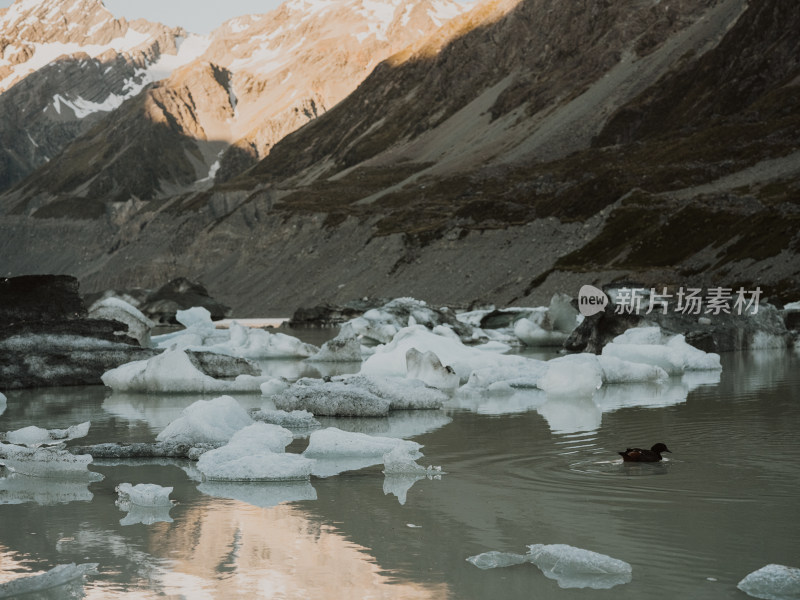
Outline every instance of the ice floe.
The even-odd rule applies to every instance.
[[[129,483],[120,483],[114,490],[119,494],[115,504],[123,511],[127,512],[126,516],[120,520],[120,525],[132,525],[141,523],[147,525],[159,522],[172,522],[169,512],[174,503],[168,497],[173,492],[173,487],[164,487],[154,484],[141,484],[133,485]]]
[[[0,441],[4,441],[12,444],[34,447],[44,445],[60,444],[69,440],[85,437],[88,433],[90,426],[89,421],[63,429],[54,429],[48,430],[34,426],[30,426],[9,432],[0,432]]]
[[[54,447],[40,447],[32,448],[11,444],[0,444],[0,463],[4,464],[9,470],[29,476],[47,478],[57,478],[85,480],[99,480],[104,477],[100,474],[88,470],[88,465],[92,463],[93,458],[88,455],[75,455],[63,449]]]
[[[252,409],[249,414],[253,420],[280,426],[290,430],[306,430],[320,427],[319,421],[315,419],[313,414],[304,410],[294,410],[289,412],[282,410],[272,410],[263,408]]]
[[[632,578],[632,568],[629,563],[595,552],[563,544],[555,544],[549,545],[536,544],[528,546],[529,552],[524,555],[506,552],[492,551],[469,557],[467,561],[481,569],[501,568],[529,562],[537,566],[547,578],[556,580],[560,588],[580,588],[607,589],[630,582]]]
[[[563,544],[548,545],[536,544],[528,546],[529,561],[538,566],[545,576],[558,582],[560,588],[580,588],[607,589],[630,582],[632,578],[632,568],[629,563],[595,552]]]
[[[791,567],[777,564],[769,564],[744,577],[737,585],[738,589],[753,597],[766,600],[800,600],[800,568]]]
[[[279,426],[263,423],[255,423],[235,433],[229,443],[217,449],[206,452],[198,460],[197,467],[207,480],[228,481],[281,481],[309,479],[314,461],[304,456],[284,452],[285,447],[293,438],[291,432]]]
[[[707,353],[688,344],[683,335],[667,336],[663,334],[660,327],[633,327],[615,338],[602,349],[602,356],[614,357],[628,362],[649,364],[657,366],[665,370],[669,375],[680,374],[688,370],[712,370],[721,369],[720,358],[717,353]]]
[[[254,422],[246,410],[233,398],[229,396],[222,396],[211,400],[200,400],[185,408],[178,419],[172,422],[163,430],[159,433],[156,439],[160,442],[179,442],[188,444],[209,443],[227,443],[236,432],[250,425]]]
[[[146,360],[130,362],[104,373],[101,379],[105,385],[117,391],[149,393],[208,393],[241,392],[259,392],[261,384],[273,378],[266,376],[238,375],[234,380],[218,379],[207,375],[199,370],[183,350],[172,349]]]
[[[176,319],[186,328],[180,331],[153,337],[153,343],[159,347],[211,352],[247,359],[298,358],[306,358],[317,354],[319,348],[305,343],[294,337],[281,333],[272,333],[262,329],[245,327],[235,321],[226,329],[217,329],[212,321],[210,311],[201,307],[196,307],[176,313]]]
[[[0,598],[84,598],[83,584],[87,575],[97,574],[98,563],[88,563],[77,565],[73,563],[59,565],[42,574],[19,577],[5,583],[0,584]]]

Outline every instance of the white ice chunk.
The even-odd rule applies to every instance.
[[[654,327],[631,327],[621,334],[612,339],[612,343],[640,345],[663,345],[663,335],[660,327],[656,326]]]
[[[259,377],[240,375],[232,380],[216,379],[205,374],[196,368],[183,350],[173,349],[146,360],[128,363],[104,373],[101,379],[105,385],[117,391],[141,392],[188,393],[258,392],[262,383],[273,379],[267,376]]]
[[[94,303],[89,310],[88,314],[90,318],[114,320],[125,324],[128,328],[128,335],[138,340],[141,346],[148,348],[151,344],[151,333],[154,323],[135,307],[120,298],[108,297]]]
[[[67,451],[59,448],[44,447],[32,448],[9,444],[0,444],[0,461],[9,469],[15,472],[34,477],[75,479],[86,480],[99,480],[103,478],[101,474],[89,471],[88,466],[94,459],[89,455],[74,455]]]
[[[629,362],[653,365],[661,368],[670,375],[679,374],[684,372],[683,356],[678,352],[666,346],[660,345],[634,344],[625,344],[613,342],[606,345],[602,351],[602,356],[614,357]]]
[[[318,362],[360,362],[362,359],[362,348],[358,335],[355,331],[350,323],[345,323],[341,328],[337,336],[323,345],[319,352],[310,357],[308,360]]]
[[[721,369],[720,356],[715,353],[707,353],[688,344],[682,334],[670,337],[665,336],[659,327],[635,327],[627,330],[603,348],[602,355],[618,358],[630,362],[654,365],[664,369],[669,375],[680,374],[687,370],[714,370]]]
[[[210,311],[204,307],[199,306],[183,310],[178,310],[176,313],[176,321],[186,328],[188,328],[195,326],[200,326],[204,328],[214,327]]]
[[[486,569],[499,568],[517,565],[529,562],[529,556],[508,552],[491,551],[468,557],[466,560],[475,566],[481,569]]]
[[[426,384],[441,389],[454,389],[458,387],[460,383],[460,378],[450,366],[444,366],[436,354],[430,351],[423,353],[414,348],[410,348],[406,353],[407,377],[420,380]],[[455,340],[461,341],[456,335]]]
[[[277,425],[289,429],[311,429],[319,427],[320,423],[314,417],[312,413],[304,410],[296,410],[289,412],[281,410],[261,409],[252,410],[249,415],[256,421]]]
[[[537,386],[551,396],[590,396],[603,385],[603,372],[596,356],[587,354],[575,354],[553,359],[547,362],[547,371],[539,380]]]
[[[279,426],[263,423],[254,423],[234,435],[228,444],[220,448],[206,452],[200,458],[196,466],[207,479],[222,481],[279,481],[308,479],[311,473],[313,461],[303,456],[284,453],[284,448],[293,438],[291,432]]]
[[[433,466],[423,467],[416,462],[415,457],[419,451],[410,451],[408,446],[395,446],[392,450],[383,455],[384,470],[384,474],[388,476],[397,475],[428,476],[440,476],[444,474],[440,466]]]
[[[253,424],[253,420],[242,406],[233,398],[229,396],[222,396],[211,400],[200,400],[185,408],[179,417],[158,434],[157,440],[167,442],[181,442],[189,444],[208,443],[227,443],[235,433],[243,428]]]
[[[431,387],[420,380],[397,377],[384,377],[364,375],[347,375],[333,379],[346,383],[351,386],[357,386],[374,395],[389,402],[389,410],[415,410],[438,409],[449,398],[446,394],[435,387]]]
[[[707,353],[688,344],[683,335],[676,335],[667,341],[666,346],[677,352],[681,355],[683,364],[685,370],[716,370],[721,369],[720,355],[716,353]]]
[[[797,600],[800,596],[800,569],[776,564],[769,564],[744,577],[737,585],[738,589],[753,597],[768,600]]]
[[[537,323],[527,318],[520,318],[514,325],[514,333],[525,345],[535,347],[561,347],[569,334],[564,332],[558,331],[548,330],[542,327]]]
[[[654,365],[628,362],[612,356],[599,356],[598,359],[602,371],[604,383],[608,384],[662,382],[666,381],[669,377],[668,373],[661,367]]]
[[[203,345],[203,350],[254,360],[278,358],[306,358],[318,353],[318,347],[305,343],[294,337],[281,333],[271,333],[263,329],[245,327],[233,321],[228,330],[229,334],[229,340],[211,345]],[[202,348],[191,348],[197,350]]]
[[[59,565],[43,574],[19,577],[5,583],[0,584],[0,598],[32,598],[46,591],[54,597],[69,598],[84,598],[83,583],[86,575],[97,574],[98,563],[87,563],[79,565],[73,563]]]
[[[422,446],[416,442],[395,438],[372,436],[360,433],[346,432],[333,427],[313,432],[310,437],[308,446],[303,455],[314,458],[321,457],[382,457],[398,447],[404,449],[408,455],[415,459],[421,457],[419,450]]]
[[[169,495],[173,492],[173,487],[165,487],[155,484],[146,484],[142,483],[135,485],[128,483],[121,483],[114,488],[118,495],[116,503],[122,510],[129,510],[132,505],[144,507],[153,507],[172,506],[173,502],[169,499]]]
[[[78,425],[75,425],[65,429],[56,429],[48,430],[34,426],[30,426],[6,433],[0,433],[0,440],[14,444],[32,447],[43,445],[59,444],[65,441],[85,437],[88,433],[91,423],[87,421]]]
[[[540,544],[528,546],[529,550],[528,559],[539,568],[548,578],[556,580],[560,588],[579,588],[608,589],[614,586],[630,582],[632,577],[632,569],[631,565],[623,561],[601,554],[587,550],[563,544],[544,545]]]
[[[501,365],[476,369],[471,374],[465,388],[484,389],[490,388],[496,384],[502,383],[511,388],[536,388],[540,379],[547,371],[547,362],[533,360],[528,360],[523,363],[512,365]]]

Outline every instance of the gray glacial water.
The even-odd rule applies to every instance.
[[[378,433],[409,432],[424,446],[420,465],[441,465],[446,474],[439,480],[387,481],[379,465],[301,484],[202,484],[189,461],[102,463],[91,466],[106,477],[101,482],[73,482],[0,476],[0,583],[67,563],[99,563],[98,572],[84,587],[85,598],[298,598],[607,599],[747,599],[735,586],[745,575],[771,562],[800,567],[800,444],[800,357],[790,352],[766,351],[723,355],[723,373],[674,379],[665,388],[612,386],[590,400],[547,402],[533,393],[463,399],[445,410],[395,414],[388,419],[334,421],[339,428]],[[200,397],[115,395],[101,387],[10,392],[7,410],[0,417],[0,432],[35,425],[59,429],[91,419],[92,427],[85,442],[149,441],[186,406]],[[464,559],[491,550],[524,554],[529,544],[567,544],[611,556],[632,564],[632,581],[609,590],[562,589],[531,563],[481,571]],[[115,506],[115,486],[122,482],[170,485],[177,504],[151,524],[121,525],[127,515]],[[665,463],[624,466],[615,452],[631,445],[648,445],[663,440],[673,451]],[[274,369],[285,374],[308,367],[281,361]],[[236,396],[247,408],[264,404],[259,396]],[[289,449],[301,451],[306,441],[298,438]]]

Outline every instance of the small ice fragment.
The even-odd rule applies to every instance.
[[[71,598],[80,598],[84,597],[83,584],[85,576],[97,573],[98,563],[87,563],[79,565],[73,563],[59,565],[43,574],[20,577],[7,582],[0,584],[0,598],[35,597],[38,593],[46,591],[52,593],[52,597]]]
[[[223,396],[210,400],[201,400],[196,402],[184,409],[180,417],[172,422],[156,436],[158,441],[179,442],[191,444],[228,442],[236,432],[253,423],[253,421],[245,409],[233,398],[229,396]]]
[[[420,380],[426,384],[439,389],[456,389],[460,384],[460,378],[450,366],[444,366],[437,355],[431,351],[423,353],[415,348],[410,348],[406,353],[407,377]]]
[[[432,466],[424,467],[415,462],[414,455],[419,453],[411,450],[406,446],[396,446],[389,452],[383,455],[384,471],[384,475],[402,475],[441,476],[443,473],[440,466]]]
[[[595,552],[563,544],[548,545],[536,544],[529,546],[528,560],[539,567],[546,577],[556,580],[560,588],[581,588],[606,589],[630,582],[632,577],[632,566],[626,562]]]
[[[172,506],[173,502],[169,499],[169,495],[173,492],[173,487],[163,487],[156,484],[146,484],[142,483],[135,486],[129,483],[120,483],[115,489],[119,496],[116,502],[117,506],[124,510],[130,510],[131,505],[135,505],[145,507],[151,507]]]
[[[800,569],[776,564],[769,564],[748,575],[737,584],[738,589],[753,597],[768,600],[795,600],[800,599]]]
[[[259,385],[262,396],[272,396],[284,392],[289,388],[289,384],[285,379],[276,377],[264,382]]]
[[[372,436],[365,434],[347,432],[331,427],[313,432],[310,437],[308,446],[304,453],[307,457],[381,457],[398,447],[403,448],[412,458],[419,458],[422,454],[418,451],[422,446],[415,442],[395,438]]]
[[[421,528],[422,526],[417,525],[410,523],[406,524],[406,526],[410,528]]]
[[[7,399],[5,395],[1,392],[0,393],[0,415],[2,415],[5,411],[7,407]]]
[[[87,421],[78,425],[75,425],[65,429],[55,429],[49,430],[41,428],[35,426],[31,426],[5,433],[0,433],[0,440],[6,441],[13,444],[24,445],[31,447],[42,445],[58,444],[65,441],[85,437],[88,433],[91,423]]]
[[[528,562],[529,556],[509,552],[491,551],[469,557],[466,560],[475,566],[481,569],[487,569],[512,566]]]

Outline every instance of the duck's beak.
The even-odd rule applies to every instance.
[[[672,452],[668,449],[665,449],[664,452],[668,452],[670,453]]]

